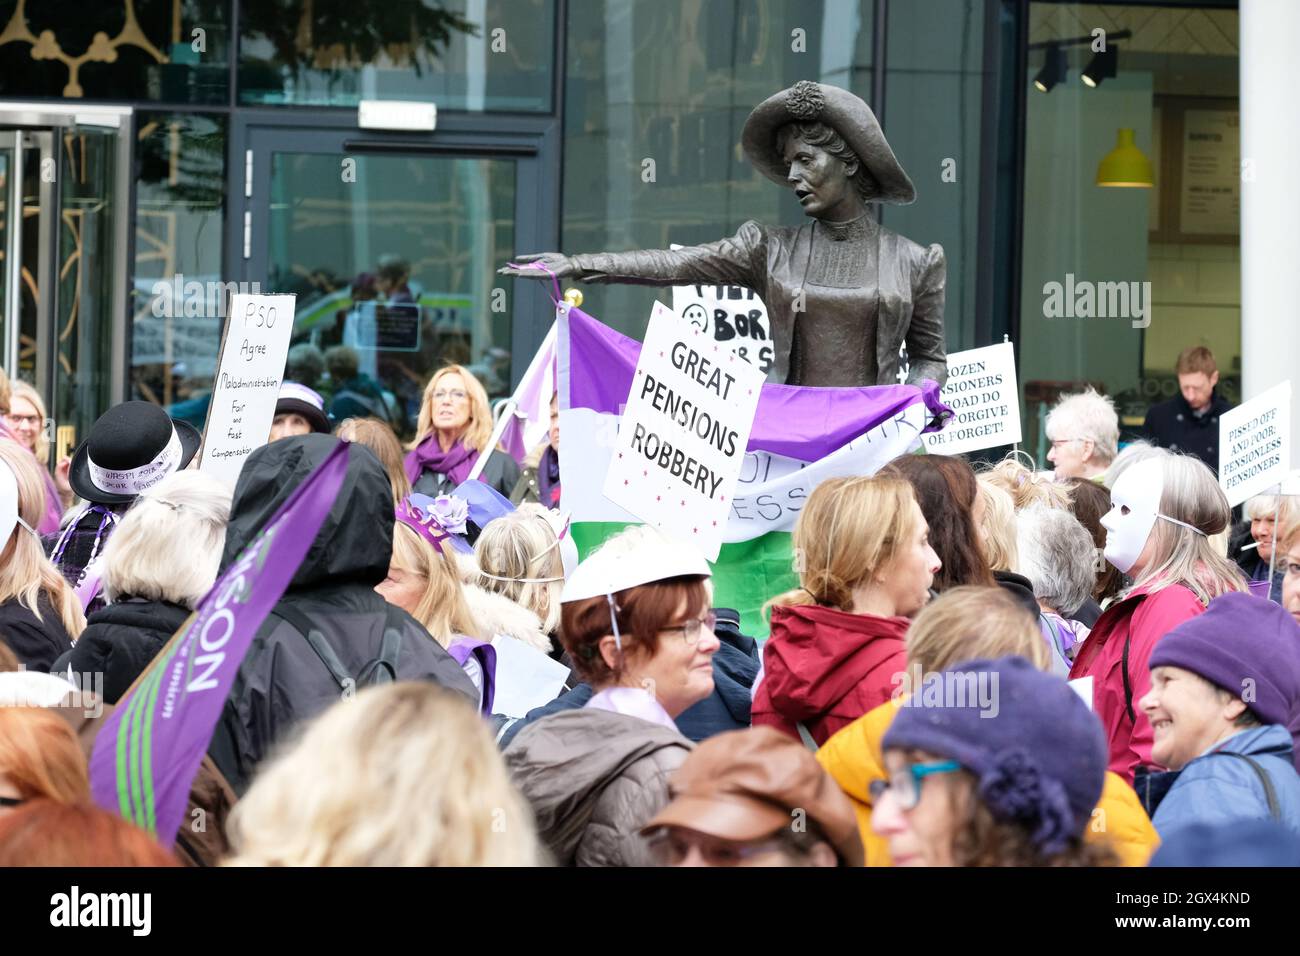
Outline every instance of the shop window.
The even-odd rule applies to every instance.
[[[265,0],[240,7],[239,100],[244,104],[354,106],[363,99],[431,100],[442,110],[529,112],[551,111],[555,12],[553,0]]]
[[[1020,369],[1025,399],[1025,446],[1042,463],[1045,459],[1044,416],[1060,395],[1092,384],[1116,400],[1125,438],[1138,437],[1149,405],[1178,394],[1174,366],[1181,349],[1204,345],[1215,353],[1225,398],[1239,400],[1241,362],[1238,115],[1238,15],[1236,10],[1172,6],[1033,3],[1030,7],[1027,128],[1025,151],[1023,259],[1020,326]],[[1115,59],[1098,67],[1097,31],[1103,31]]]
[[[227,102],[230,52],[230,0],[26,0],[0,0],[0,97],[47,98],[209,104]]]
[[[225,299],[222,283],[222,219],[224,210],[226,123],[221,116],[142,114],[138,117],[135,253],[131,307],[131,397],[164,405],[174,415],[203,428],[220,343]]]

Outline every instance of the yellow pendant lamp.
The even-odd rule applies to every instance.
[[[1132,187],[1151,188],[1155,184],[1151,162],[1135,144],[1134,130],[1130,128],[1119,128],[1116,147],[1103,158],[1098,167],[1095,184],[1100,187]]]

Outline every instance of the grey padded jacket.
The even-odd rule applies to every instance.
[[[520,732],[503,754],[516,784],[534,809],[539,834],[560,866],[649,866],[655,863],[639,831],[669,800],[668,778],[684,761],[694,745],[679,733],[641,718],[590,707],[560,712],[536,721]]]

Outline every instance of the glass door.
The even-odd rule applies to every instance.
[[[6,370],[11,376],[42,388],[44,381],[38,383],[37,352],[38,316],[52,261],[47,245],[52,226],[41,214],[42,200],[51,201],[49,184],[54,181],[49,172],[53,162],[53,139],[50,131],[0,130],[0,153],[5,171],[3,227],[4,283],[4,361]],[[46,195],[42,196],[42,169],[47,170]]]
[[[543,249],[527,201],[535,192],[537,157],[528,151],[421,148],[417,143],[384,148],[348,141],[345,133],[253,131],[251,232],[245,249],[253,263],[266,263],[258,278],[261,291],[298,295],[288,376],[322,392],[332,417],[373,416],[387,421],[404,441],[414,436],[423,388],[434,371],[446,364],[463,364],[481,379],[493,400],[511,394],[512,374],[523,372],[552,315],[544,300],[525,305],[539,290],[521,290],[495,273],[520,248]],[[534,328],[516,329],[527,307]]]
[[[97,417],[122,395],[125,376],[126,303],[128,291],[127,218],[130,160],[130,110],[18,105],[0,109],[0,189],[3,267],[0,300],[3,305],[3,361],[11,377],[32,383],[44,398],[50,418],[58,425],[51,465],[71,450]]]
[[[21,176],[16,169],[19,159],[18,132],[3,130],[0,134],[0,361],[8,372],[16,368],[16,335],[12,347],[10,343],[10,330],[14,323],[10,322],[8,303],[15,298],[21,279],[21,251],[17,244],[22,204],[21,199]]]

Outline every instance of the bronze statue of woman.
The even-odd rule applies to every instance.
[[[752,164],[771,180],[792,189],[810,222],[798,227],[774,227],[747,220],[732,238],[681,249],[567,255],[548,253],[520,257],[520,263],[539,262],[561,279],[665,286],[695,284],[740,285],[754,290],[766,303],[774,349],[773,381],[806,386],[888,385],[897,382],[900,345],[907,344],[908,383],[947,380],[943,318],[946,265],[942,248],[935,243],[926,248],[878,224],[867,206],[873,202],[911,203],[916,190],[895,157],[867,103],[849,91],[803,80],[752,110],[742,132],[742,146]],[[506,266],[502,275],[546,278],[542,269]]]

